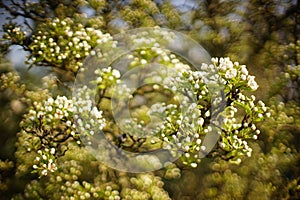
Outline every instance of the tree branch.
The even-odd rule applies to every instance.
[[[16,10],[15,10],[7,5],[3,3],[3,0],[0,0],[0,7],[2,7],[6,10],[13,16],[18,17],[16,16],[21,16],[23,17],[32,19],[36,21],[45,21],[48,19],[39,16],[33,15],[31,14],[34,12],[28,11],[20,5],[19,4],[14,2],[13,0],[11,1],[12,5],[13,5],[22,10],[24,12],[20,12]]]

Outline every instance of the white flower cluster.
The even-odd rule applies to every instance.
[[[120,83],[119,77],[120,78],[121,76],[120,71],[116,69],[112,69],[112,68],[110,65],[109,67],[101,69],[96,69],[94,73],[96,77],[96,83],[99,89],[105,89],[114,85],[115,84]]]
[[[85,135],[90,136],[96,134],[106,126],[106,121],[103,117],[102,114],[103,112],[96,107],[93,103],[92,97],[93,97],[91,90],[85,86],[82,88],[80,88],[76,90],[76,96],[73,96],[73,100],[74,118],[76,125],[76,131],[81,135]]]
[[[231,152],[230,155],[246,155],[250,157],[252,153],[252,149],[248,145],[246,140],[251,139],[257,140],[260,130],[256,127],[255,123],[261,121],[265,118],[270,117],[270,113],[264,103],[260,100],[255,104],[255,96],[253,95],[250,97],[245,96],[243,93],[238,93],[236,99],[233,100],[231,104],[227,107],[225,109],[223,117],[222,130],[220,133],[221,137],[221,140],[219,144],[222,149],[228,152]],[[230,160],[239,164],[242,160],[237,156],[237,158]],[[240,112],[245,112],[245,116],[241,116]]]
[[[212,129],[208,126],[207,128],[203,128],[204,120],[200,115],[201,111],[196,108],[196,104],[192,104],[188,110],[184,112],[177,105],[173,104],[167,104],[163,103],[159,104],[156,104],[151,107],[151,114],[164,116],[164,120],[162,124],[156,128],[152,133],[157,136],[162,140],[164,144],[164,148],[170,151],[175,157],[178,153],[182,154],[181,160],[183,161],[183,164],[189,165],[192,167],[197,167],[197,162],[200,162],[198,152],[205,149],[205,147],[201,145],[202,143],[201,137],[202,131],[206,133]]]
[[[216,131],[214,126],[209,124],[213,110],[207,105],[225,102],[225,113],[220,110],[218,115],[222,115],[224,119],[224,124],[217,128],[218,133],[221,137],[219,145],[221,149],[231,153],[238,163],[241,155],[246,155],[251,156],[252,149],[248,146],[247,139],[256,139],[260,131],[256,128],[255,123],[269,116],[270,114],[264,104],[260,101],[255,106],[255,96],[249,98],[242,93],[243,90],[256,90],[258,86],[254,79],[254,76],[249,75],[248,71],[245,65],[230,61],[229,58],[212,58],[213,65],[203,64],[200,71],[191,71],[188,65],[183,64],[177,57],[169,52],[162,50],[154,41],[149,41],[138,39],[137,43],[147,43],[155,45],[151,48],[138,50],[135,54],[129,55],[128,59],[132,60],[130,66],[135,67],[146,64],[148,60],[154,60],[159,63],[167,65],[166,70],[162,70],[149,82],[157,81],[163,83],[163,88],[171,91],[174,95],[175,102],[179,102],[180,106],[173,104],[155,104],[151,107],[150,112],[151,117],[156,116],[160,118],[163,123],[158,123],[152,134],[159,137],[162,141],[151,140],[152,145],[158,142],[163,142],[163,148],[168,149],[175,157],[178,152],[183,153],[181,158],[183,163],[192,167],[197,167],[197,163],[200,162],[199,153],[206,151],[206,147],[202,143],[203,137],[212,131]],[[211,96],[213,91],[209,91],[208,84],[212,87],[224,90],[226,94],[223,98],[221,97],[217,98],[212,102]],[[128,132],[131,129],[143,133],[144,124],[128,124]],[[240,110],[246,111],[246,116],[240,116]],[[176,70],[168,70],[168,68]]]
[[[127,119],[125,119],[122,121],[120,122],[123,124],[122,127],[122,132],[126,133],[127,134],[142,137],[140,138],[144,137],[145,133],[147,130],[144,124],[144,121],[138,121],[138,119],[136,118],[132,118],[131,120]],[[134,134],[131,133],[135,132],[134,133]]]
[[[43,151],[39,150],[38,153],[41,155],[35,160],[42,162],[39,164],[35,164],[34,168],[39,171],[42,175],[47,175],[48,171],[52,172],[56,170],[55,161],[55,156],[59,155],[63,152],[56,152],[60,150],[60,145],[64,145],[64,142],[70,141],[71,139],[75,140],[79,144],[81,144],[79,137],[79,134],[86,133],[88,130],[90,135],[94,134],[93,129],[97,128],[101,131],[106,124],[102,116],[102,111],[100,111],[95,107],[92,106],[91,100],[84,100],[79,98],[69,99],[64,96],[57,96],[55,99],[51,97],[44,102],[33,102],[33,108],[31,108],[25,118],[21,123],[25,131],[31,134],[35,137],[40,138],[40,142],[44,149]],[[78,114],[79,113],[89,117],[89,121],[82,121]],[[74,116],[78,120],[74,122]]]
[[[62,20],[56,18],[44,24],[42,25],[48,28],[41,27],[41,30],[47,30],[47,32],[37,31],[37,34],[32,36],[33,42],[30,46],[32,53],[28,60],[29,63],[38,65],[41,64],[46,64],[57,67],[64,68],[71,71],[76,72],[82,65],[83,59],[88,56],[97,45],[105,44],[110,42],[113,47],[116,42],[112,42],[112,36],[109,34],[105,34],[100,31],[90,27],[86,28],[82,24],[78,24],[74,23],[71,19],[67,18]]]
[[[49,173],[47,172],[53,172],[57,170],[57,167],[55,163],[55,156],[54,158],[55,152],[55,148],[51,148],[50,150],[47,148],[46,148],[42,150],[38,150],[37,153],[40,155],[35,158],[35,162],[38,164],[34,164],[33,167],[34,170],[39,172],[41,176],[45,176]]]
[[[20,27],[13,26],[9,24],[5,24],[7,25],[4,25],[5,32],[6,32],[3,36],[4,39],[11,40],[11,42],[16,44],[20,43],[18,44],[23,44],[23,40],[25,40],[27,32],[26,31],[22,31]]]
[[[10,29],[6,31],[9,33],[10,33],[19,34],[17,35],[24,33],[22,34],[26,34],[26,32],[25,31],[21,31],[20,28],[21,27],[14,27],[14,28],[10,30]]]
[[[247,69],[245,65],[241,65],[237,62],[233,62],[227,57],[225,58],[212,58],[212,61],[215,66],[217,70],[219,70],[221,77],[225,79],[227,81],[226,84],[231,84],[238,81],[238,82],[243,83],[253,91],[257,90],[258,86],[258,85],[254,79],[255,79],[255,77],[250,75],[249,74]]]
[[[174,40],[175,34],[166,30],[162,29],[159,27],[154,27],[154,29],[150,31],[142,31],[134,33],[131,35],[130,36],[131,39],[129,40],[134,41],[135,50],[136,49],[138,49],[139,47],[146,48],[157,47],[161,46],[157,43],[168,44],[170,44],[168,43]]]
[[[60,124],[62,119],[68,119],[72,116],[73,110],[73,105],[72,100],[67,99],[67,97],[63,96],[58,96],[56,97],[58,98],[54,99],[52,97],[48,98],[45,102],[34,102],[33,104],[34,108],[29,110],[27,117],[29,119],[33,122],[37,122],[41,121],[45,126],[48,123],[57,126]],[[71,121],[66,120],[66,125],[74,128],[74,124],[73,127]]]
[[[158,126],[154,134],[158,134],[162,141],[166,142],[165,148],[170,149],[179,149],[182,153],[182,162],[193,167],[197,166],[199,152],[207,150],[202,143],[202,137],[211,132],[216,128],[218,133],[221,137],[219,147],[232,155],[232,161],[238,163],[241,161],[240,156],[243,155],[251,156],[252,150],[248,145],[246,140],[251,139],[257,139],[260,132],[254,124],[270,116],[267,108],[262,101],[255,102],[255,96],[248,97],[241,92],[248,89],[254,90],[258,87],[254,81],[254,77],[249,75],[246,66],[231,62],[228,58],[220,58],[220,64],[216,65],[219,59],[213,58],[214,65],[210,65],[202,64],[203,71],[187,71],[180,73],[174,78],[166,78],[164,81],[164,87],[169,89],[176,94],[184,94],[183,98],[177,98],[186,107],[192,99],[197,103],[192,103],[188,110],[183,111],[184,107],[174,105],[156,104],[151,107],[151,113],[157,113],[165,118],[164,124]],[[206,84],[202,79],[206,71],[214,71],[218,74],[212,75],[216,78],[208,77],[212,80],[220,80],[215,82],[210,82],[210,84],[215,83],[221,83],[226,84],[222,88],[226,93],[225,100],[220,99],[217,101],[227,104],[224,111],[220,110],[218,116],[222,116],[223,120],[223,125],[221,122],[221,127],[214,127],[209,125],[211,114],[210,108],[205,107],[211,103],[210,94]],[[233,88],[237,85],[240,85],[239,90]],[[246,115],[240,115],[245,111]]]
[[[159,43],[155,42],[152,47],[147,48],[143,47],[142,49],[131,54],[127,55],[127,57],[130,61],[130,65],[129,63],[130,68],[134,67],[143,66],[147,64],[148,64],[149,60],[155,60],[155,63],[158,63],[162,65],[167,69],[168,67],[170,71],[162,71],[161,74],[161,78],[165,78],[167,76],[171,76],[175,74],[167,74],[165,73],[180,72],[184,72],[190,69],[189,65],[183,63],[179,60],[175,54],[170,53],[170,51],[161,47]]]

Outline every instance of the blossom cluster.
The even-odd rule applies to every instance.
[[[173,71],[185,71],[191,68],[190,66],[182,62],[181,61],[178,56],[170,52],[164,45],[169,45],[169,43],[174,42],[174,35],[165,31],[156,28],[151,35],[151,34],[146,32],[142,32],[136,35],[131,35],[131,39],[136,50],[127,55],[127,59],[129,59],[129,69],[136,67],[141,66],[148,64],[160,64],[168,68]],[[147,38],[148,34],[149,34],[150,38]],[[149,61],[156,61],[150,63]]]
[[[213,58],[212,60],[221,77],[225,80],[224,90],[227,97],[226,101],[227,105],[222,113],[223,121],[222,119],[221,129],[219,133],[221,136],[221,140],[219,143],[220,148],[230,153],[224,157],[228,158],[231,157],[232,162],[240,163],[241,159],[239,155],[244,155],[251,156],[252,150],[248,145],[247,140],[252,139],[257,139],[260,131],[256,126],[256,122],[259,122],[266,118],[270,117],[270,113],[269,110],[261,100],[256,101],[255,95],[248,96],[244,94],[244,91],[249,90],[255,91],[258,87],[258,85],[254,80],[254,76],[249,75],[245,65],[241,65],[237,62],[234,63],[227,58]]]
[[[91,90],[85,86],[82,88],[80,88],[76,90],[76,95],[73,96],[73,108],[74,122],[76,126],[78,132],[81,136],[82,139],[83,137],[84,136],[92,136],[95,134],[99,133],[106,125],[106,121],[103,117],[102,114],[103,112],[96,107],[93,103],[92,97],[93,97]]]
[[[53,97],[48,98],[45,102],[33,102],[33,106],[26,115],[26,119],[22,122],[22,126],[26,124],[28,128],[29,126],[25,123],[29,122],[33,125],[37,124],[41,126],[39,127],[45,128],[49,130],[54,127],[58,127],[60,126],[62,121],[65,122],[66,127],[74,128],[75,127],[71,121],[68,119],[70,119],[72,115],[73,109],[72,101],[70,100],[65,96],[57,96],[56,99],[52,98]],[[54,126],[53,127],[49,126],[50,124]]]
[[[166,50],[161,49],[160,45],[153,40],[137,38],[136,44],[149,45],[153,47],[139,49],[126,57],[130,60],[129,69],[146,65],[150,59],[158,63],[163,64],[165,68],[151,76],[144,75],[144,82],[152,83],[156,81],[162,83],[163,86],[153,85],[153,91],[169,90],[174,94],[171,98],[173,103],[158,103],[151,106],[148,110],[147,115],[154,120],[154,116],[158,117],[160,120],[150,134],[160,138],[160,142],[148,136],[150,143],[157,147],[158,142],[165,149],[170,151],[173,156],[181,155],[182,163],[196,168],[200,160],[199,155],[207,150],[203,142],[205,136],[212,132],[216,132],[220,137],[217,150],[224,158],[229,159],[233,162],[239,163],[243,155],[251,156],[252,150],[246,142],[251,139],[257,139],[260,132],[254,124],[270,116],[270,112],[262,101],[256,101],[255,96],[249,97],[243,93],[248,90],[253,91],[259,88],[253,76],[249,75],[248,71],[245,65],[241,65],[237,62],[233,62],[228,58],[212,58],[212,64],[202,64],[201,71],[193,71],[175,55]],[[97,84],[101,86],[101,89],[113,87],[112,84],[121,83],[120,76],[120,72],[109,67],[109,68],[96,71],[97,79]],[[145,135],[149,121],[144,121],[136,118],[134,121],[127,121],[120,132],[132,135]],[[119,91],[129,99],[135,98],[128,88],[124,85],[124,92]],[[214,92],[222,89],[223,94],[216,98]],[[216,115],[213,120],[212,119],[212,115]],[[155,65],[152,70],[156,70]]]
[[[105,34],[100,31],[90,27],[85,27],[81,24],[75,23],[71,18],[66,18],[62,20],[56,18],[43,24],[39,27],[37,33],[32,36],[33,42],[29,47],[31,51],[31,54],[27,61],[31,64],[40,65],[44,65],[44,64],[69,70],[73,72],[77,72],[80,67],[82,66],[84,58],[85,58],[93,52],[92,50],[98,45],[105,44],[109,43],[113,38],[109,34]],[[115,44],[111,43],[112,47]]]
[[[39,172],[42,174],[40,175],[46,176],[48,173],[48,171],[53,172],[58,169],[55,163],[55,148],[51,148],[50,150],[47,148],[46,148],[42,150],[38,150],[37,153],[40,155],[35,158],[36,165],[35,163],[33,166],[34,172]]]
[[[223,110],[218,111],[219,107],[215,107],[216,110],[207,107],[211,102],[212,95],[203,79],[203,72],[186,70],[185,72],[179,72],[175,78],[166,78],[164,82],[164,87],[169,89],[176,94],[174,98],[181,101],[182,105],[170,104],[156,104],[152,106],[150,114],[156,114],[165,118],[163,124],[158,125],[153,134],[158,135],[165,144],[164,148],[181,152],[181,159],[183,163],[197,168],[197,163],[200,162],[199,153],[206,150],[206,146],[202,143],[204,136],[215,130],[220,137],[219,144],[219,148],[226,152],[223,158],[229,158],[233,162],[240,163],[242,155],[251,156],[252,149],[248,145],[247,140],[252,139],[257,139],[260,132],[254,123],[261,121],[265,118],[270,117],[270,113],[265,105],[262,101],[256,101],[255,96],[248,97],[242,92],[246,90],[254,90],[258,87],[253,76],[248,75],[248,71],[244,65],[239,65],[236,61],[234,64],[227,58],[220,58],[220,63],[217,63],[217,59],[213,58],[214,65],[209,65],[203,64],[201,69],[216,72],[214,76],[219,78],[219,83],[225,84],[221,87],[227,95],[220,101],[226,104]],[[222,122],[218,125],[210,121],[212,113],[217,113]],[[187,92],[185,88],[189,88]],[[192,98],[193,102],[190,102]]]
[[[23,42],[26,38],[27,33],[26,31],[22,31],[20,27],[13,24],[5,24],[3,28],[5,32],[4,36],[3,34],[3,39],[9,40],[14,44],[23,44]]]
[[[232,62],[227,56],[226,58],[222,58],[218,59],[219,58],[213,58],[212,61],[219,73],[222,78],[226,81],[226,85],[230,87],[234,87],[238,90],[238,87],[242,87],[244,89],[248,89],[254,91],[258,88],[258,85],[254,79],[255,79],[255,77],[251,75],[249,75],[248,71],[245,65],[241,65],[237,62]],[[235,83],[239,83],[238,85]]]
[[[210,110],[206,107],[205,102],[210,100],[210,94],[208,93],[208,89],[202,77],[202,73],[198,71],[185,70],[184,68],[178,71],[175,77],[168,77],[163,81],[165,89],[171,90],[174,94],[174,99],[180,104],[167,104],[163,103],[159,104],[154,104],[151,108],[150,114],[164,117],[163,124],[160,125],[155,129],[153,134],[159,137],[164,143],[164,147],[172,152],[173,156],[180,154],[183,163],[192,167],[197,167],[197,163],[200,162],[199,152],[207,150],[206,149],[202,142],[204,135],[212,131],[212,128],[204,121],[209,121],[210,115]]]
[[[175,34],[166,30],[162,29],[161,28],[156,26],[157,27],[153,27],[153,30],[147,31],[143,31],[135,32],[129,35],[130,39],[130,41],[133,41],[134,49],[139,49],[139,47],[143,47],[143,49],[151,48],[153,47],[157,47],[162,46],[159,44],[167,44],[175,38]]]
[[[94,73],[95,74],[97,87],[102,90],[112,86],[115,84],[121,82],[117,79],[119,79],[121,75],[120,74],[119,70],[115,69],[111,69],[113,68],[109,66],[109,67],[101,69],[96,69]]]
[[[102,117],[102,113],[95,108],[90,106],[92,104],[88,101],[81,101],[76,98],[76,104],[74,103],[74,99],[69,99],[65,96],[57,96],[55,99],[51,97],[44,102],[34,102],[32,107],[24,117],[24,119],[21,123],[21,127],[26,134],[30,134],[34,139],[31,141],[38,141],[33,143],[28,149],[30,151],[37,151],[38,156],[36,156],[34,166],[33,164],[34,171],[39,173],[42,175],[47,175],[49,171],[54,172],[57,168],[55,163],[57,157],[62,156],[66,150],[69,141],[75,141],[79,146],[81,142],[79,135],[83,129],[85,132],[89,126],[99,127],[100,131],[105,125],[105,121]],[[88,109],[88,114],[91,118],[90,124],[77,121],[74,121],[75,114],[74,113],[78,111],[84,113],[81,109],[85,110]],[[94,122],[91,122],[93,118]]]

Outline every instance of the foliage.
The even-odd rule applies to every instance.
[[[1,130],[5,136],[1,142],[0,179],[0,193],[4,198],[21,199],[254,199],[259,193],[261,199],[299,199],[299,119],[299,16],[297,12],[299,1],[215,1],[203,0],[194,3],[192,8],[184,9],[189,3],[177,5],[171,1],[134,0],[130,1],[81,0],[69,1],[0,1],[0,6],[10,14],[3,28],[4,33],[0,42],[2,53],[6,53],[17,44],[30,54],[25,62],[32,67],[47,67],[49,74],[35,84],[35,77],[30,76],[27,82],[25,76],[10,69],[1,55],[0,87],[1,103]],[[134,41],[143,47],[125,56],[128,63],[128,70],[139,69],[154,61],[171,69],[175,69],[176,75],[172,80],[161,74],[163,85],[148,84],[129,95],[131,89],[126,87],[119,91],[118,98],[130,99],[133,121],[127,122],[123,129],[118,128],[114,120],[110,104],[113,98],[114,85],[123,83],[121,78],[125,72],[114,66],[92,71],[94,78],[89,84],[96,85],[97,91],[96,105],[92,105],[93,100],[85,96],[95,92],[83,87],[75,97],[71,94],[75,76],[83,71],[83,64],[86,57],[105,56],[93,49],[100,46],[104,49],[115,49],[117,44],[112,35],[135,27],[165,27],[183,31],[203,45],[214,57],[210,63],[203,63],[200,71],[195,71],[186,61],[152,41]],[[173,156],[180,151],[180,159],[173,163],[157,163],[166,168],[153,172],[135,174],[120,172],[104,165],[89,153],[82,142],[82,138],[97,135],[101,130],[106,138],[119,149],[131,152],[141,152],[163,148]],[[203,141],[208,134],[215,130],[220,139],[206,158],[199,158],[207,153]],[[221,98],[215,98],[212,88],[203,77],[203,73],[222,86]],[[167,119],[162,122],[158,121],[150,136],[145,136],[145,126],[150,125],[152,120],[161,118]],[[190,103],[188,99],[182,98],[182,94],[186,97],[197,97],[187,109],[182,102]],[[158,159],[153,158],[150,163],[146,161],[143,165],[154,165]],[[147,103],[140,105],[138,100],[143,96]],[[228,57],[247,65],[231,61]],[[7,145],[9,140],[17,146]],[[150,77],[145,82],[153,83]],[[23,23],[15,18],[22,17]],[[80,120],[89,117],[90,121]],[[136,139],[139,134],[144,137]],[[250,94],[255,91],[255,96]]]

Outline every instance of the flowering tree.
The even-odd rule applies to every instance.
[[[220,162],[224,165],[239,164],[254,153],[250,144],[259,138],[260,131],[257,127],[261,121],[270,116],[271,111],[251,93],[259,88],[254,77],[250,75],[245,65],[232,61],[227,57],[216,57],[202,61],[196,69],[193,64],[179,54],[165,48],[164,41],[172,40],[172,34],[158,27],[153,28],[158,34],[140,33],[129,35],[130,45],[137,47],[124,55],[119,51],[121,43],[117,35],[111,34],[129,27],[161,25],[174,28],[180,25],[177,13],[168,3],[157,4],[150,1],[133,1],[118,12],[122,19],[117,18],[113,10],[114,6],[121,7],[123,3],[112,1],[73,1],[68,3],[45,1],[21,4],[11,1],[11,5],[1,2],[1,5],[12,15],[25,17],[25,26],[9,23],[4,26],[2,49],[6,50],[10,45],[19,45],[29,52],[26,62],[30,67],[49,67],[54,72],[44,77],[42,86],[32,87],[22,81],[16,72],[4,72],[1,76],[1,91],[15,97],[15,104],[26,107],[19,125],[20,129],[17,135],[16,166],[16,177],[26,177],[32,173],[28,182],[24,183],[24,192],[14,195],[15,199],[170,199],[170,193],[164,186],[168,179],[180,179],[182,170],[196,168],[205,156],[214,159],[213,170],[223,173],[223,168],[217,167]],[[130,159],[136,154],[140,155],[160,150],[164,154],[153,154]],[[95,14],[88,18],[80,9],[91,9]],[[216,195],[209,185],[206,185],[208,193],[201,195],[211,197]],[[8,161],[1,161],[4,169],[12,168],[13,164]],[[115,54],[119,55],[106,66],[102,67],[98,64],[103,64]],[[206,138],[211,135],[216,139],[215,143],[206,143]],[[130,121],[123,111],[127,105],[130,109]],[[128,81],[139,83],[137,88],[128,86]],[[182,45],[181,51],[187,51],[191,47]],[[35,20],[34,28],[27,20]],[[213,185],[216,178],[208,176]],[[126,160],[117,159],[121,154]],[[135,174],[131,173],[139,171],[144,173]],[[124,156],[121,152],[130,152]],[[93,153],[96,145],[97,154]],[[254,149],[260,149],[254,144]]]
[[[160,148],[171,150],[176,147],[181,154],[182,164],[196,168],[200,160],[199,154],[207,149],[202,141],[207,134],[213,131],[214,126],[218,128],[217,133],[220,137],[218,144],[213,151],[214,156],[220,156],[232,162],[240,163],[243,155],[251,156],[252,149],[247,145],[247,140],[256,139],[260,132],[254,124],[270,114],[262,101],[254,104],[255,96],[248,97],[244,95],[245,90],[256,90],[258,86],[244,65],[231,61],[227,58],[213,58],[210,65],[203,63],[200,69],[208,73],[214,72],[219,81],[224,85],[221,98],[217,102],[211,101],[213,97],[200,71],[194,71],[177,56],[161,48],[156,44],[154,48],[133,52],[129,57],[129,68],[138,68],[152,60],[165,65],[171,69],[177,69],[175,78],[170,80],[166,78],[162,86],[153,85],[149,94],[157,92],[169,99],[164,103],[154,104],[151,108],[151,112],[160,115],[165,115],[166,120],[150,134],[156,137],[141,137],[136,140],[133,131],[140,130],[150,122],[145,115],[147,108],[146,104],[144,110],[139,106],[131,111],[136,118],[138,128],[133,128],[134,124],[127,123],[125,130],[117,130],[111,111],[103,101],[105,99],[111,99],[112,86],[121,81],[121,73],[117,69],[107,68],[94,70],[95,82],[99,98],[94,108],[88,99],[81,98],[89,94],[89,90],[79,89],[75,97],[57,96],[46,90],[39,101],[32,99],[29,109],[20,124],[21,128],[18,138],[20,145],[16,154],[21,163],[18,168],[19,173],[25,173],[29,171],[38,172],[40,176],[56,177],[53,183],[62,181],[75,187],[74,196],[85,197],[117,198],[129,196],[140,198],[135,194],[130,193],[132,186],[124,187],[118,180],[112,180],[116,186],[114,190],[107,186],[101,189],[102,184],[107,185],[106,180],[102,183],[84,182],[78,181],[84,167],[77,163],[79,158],[71,159],[74,152],[84,155],[82,162],[93,162],[101,168],[105,166],[88,155],[82,144],[80,134],[94,135],[99,133],[94,131],[93,127],[103,131],[107,138],[119,148],[128,148],[138,152]],[[97,45],[113,48],[116,44],[111,36],[81,25],[74,26],[75,31],[71,29],[72,23],[69,19],[65,20],[54,19],[45,24],[41,25],[40,29],[48,29],[47,33],[38,30],[38,35],[32,35],[33,43],[28,48],[33,52],[27,61],[36,64],[46,63],[74,73],[78,73],[79,68],[84,56],[98,53],[90,50]],[[69,178],[58,175],[68,169],[71,163],[78,166],[77,172]],[[191,95],[196,96],[195,101],[184,116],[181,110],[186,104]],[[179,96],[170,96],[170,90],[181,94],[186,93],[182,104],[175,103]],[[218,119],[222,117],[220,123],[212,126],[211,119],[213,115],[217,115]],[[81,115],[88,115],[88,123],[77,115],[77,108]],[[151,176],[146,174],[150,183],[160,190]],[[216,112],[210,108],[210,104],[220,103]],[[109,172],[120,173],[107,168],[99,171],[99,173]],[[152,192],[146,190],[144,195],[154,198]],[[65,193],[63,188],[59,188],[60,193],[69,196],[71,193]],[[6,75],[1,79],[8,82],[10,78]],[[132,144],[128,146],[127,138],[133,139]],[[50,82],[47,87],[52,88],[56,85]],[[43,197],[43,194],[36,194],[28,193],[31,195]],[[172,142],[173,146],[165,145],[164,142]],[[176,177],[179,172],[171,168]],[[145,160],[139,165],[144,165],[150,161]],[[141,88],[141,93],[145,93],[146,88]],[[168,195],[163,190],[161,195]],[[157,163],[162,166],[168,163]],[[100,189],[95,189],[99,183]],[[85,183],[89,185],[86,189]],[[32,160],[27,158],[32,156]],[[159,162],[156,157],[155,162]]]

